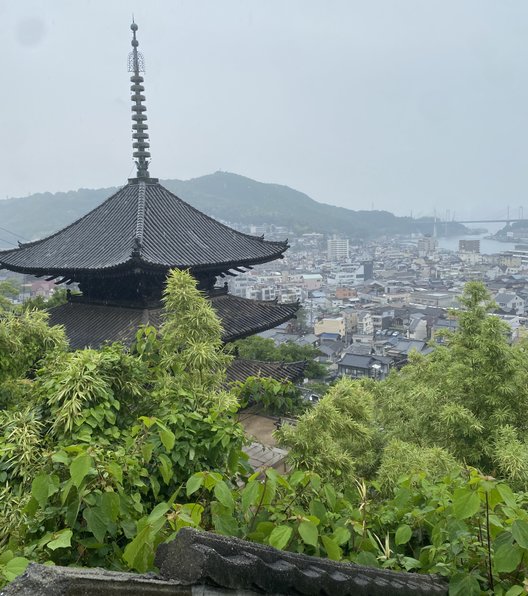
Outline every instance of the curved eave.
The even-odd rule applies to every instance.
[[[300,307],[300,303],[278,303],[274,301],[259,301],[241,298],[230,295],[219,296],[211,298],[211,304],[222,322],[224,329],[222,337],[224,342],[232,342],[267,330],[282,324],[295,317]]]
[[[296,316],[295,314],[298,309],[295,310],[295,311],[282,317],[277,319],[271,324],[264,324],[253,327],[247,330],[235,333],[229,335],[224,332],[222,339],[225,343],[229,343],[240,339],[244,339],[251,336],[273,328],[282,324],[290,320]]]
[[[102,273],[113,273],[135,268],[142,268],[146,271],[150,270],[157,271],[166,271],[173,269],[190,270],[194,272],[225,271],[237,267],[245,267],[262,264],[283,258],[283,254],[288,247],[288,245],[283,246],[277,252],[264,257],[216,263],[184,264],[167,264],[153,263],[140,257],[131,257],[127,260],[116,264],[103,267],[89,268],[62,268],[26,267],[14,264],[1,260],[1,252],[0,255],[0,269],[7,269],[15,272],[37,276],[60,276],[70,278],[75,275]]]
[[[230,365],[227,370],[227,385],[238,381],[242,382],[251,376],[268,378],[272,378],[278,381],[285,381],[296,382],[302,379],[307,365],[307,361],[285,362],[269,362],[241,359],[236,358]]]

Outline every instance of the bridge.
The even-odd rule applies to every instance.
[[[479,220],[475,219],[467,220],[457,220],[441,221],[437,221],[437,223],[444,223],[450,224],[448,223],[467,224],[475,224],[498,223],[503,223],[507,224],[517,222],[527,222],[528,224],[528,219],[523,219],[512,218],[508,219],[491,219]]]

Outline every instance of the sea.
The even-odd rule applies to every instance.
[[[503,242],[485,238],[502,228],[504,224],[487,224],[487,231],[488,232],[476,235],[466,235],[450,237],[438,237],[438,247],[444,249],[454,251],[458,251],[459,240],[480,240],[480,250],[481,254],[494,254],[509,250],[513,250],[518,242]]]

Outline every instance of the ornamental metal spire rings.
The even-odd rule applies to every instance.
[[[132,108],[133,152],[137,169],[137,179],[143,179],[151,177],[148,170],[150,154],[149,147],[150,147],[149,140],[146,111],[146,106],[142,104],[145,100],[143,83],[145,79],[139,73],[145,72],[143,55],[137,50],[139,43],[136,38],[137,25],[134,21],[130,27],[133,33],[133,38],[131,42],[133,50],[129,53],[128,60],[128,71],[133,73],[130,79],[132,84],[131,87],[132,94],[131,99],[133,103]]]

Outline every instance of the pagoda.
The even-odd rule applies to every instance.
[[[229,342],[272,328],[292,318],[299,308],[299,304],[281,304],[274,301],[257,301],[229,295],[226,283],[218,289],[217,283],[220,278],[248,271],[254,265],[269,262],[282,257],[288,246],[287,242],[272,242],[234,230],[197,210],[162,186],[149,172],[150,148],[144,92],[144,58],[138,50],[137,24],[132,23],[132,48],[128,60],[128,68],[131,73],[133,150],[137,175],[99,206],[67,227],[43,239],[19,245],[17,249],[0,252],[0,268],[53,280],[58,284],[77,284],[81,294],[75,295],[68,291],[68,302],[50,310],[50,324],[64,326],[72,348],[99,347],[106,342],[120,341],[130,346],[140,325],[160,326],[162,313],[162,295],[167,273],[174,268],[188,270],[196,279],[199,287],[209,299],[222,323],[224,341]],[[287,376],[288,371],[282,367],[282,376]],[[237,369],[237,378],[244,372]]]

